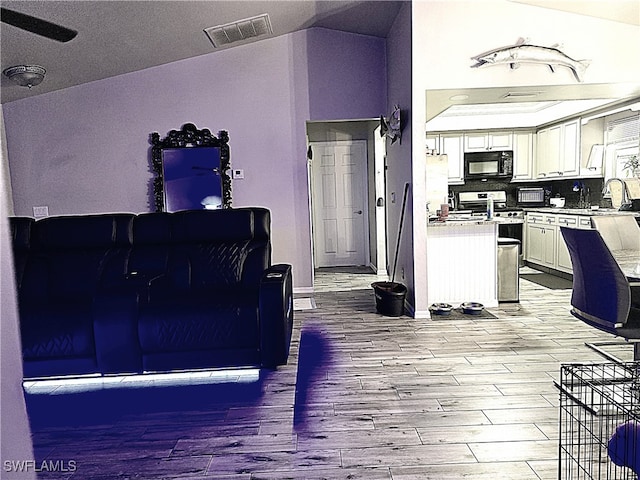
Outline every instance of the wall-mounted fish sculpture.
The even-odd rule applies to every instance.
[[[487,65],[508,64],[512,70],[519,67],[521,63],[545,64],[555,73],[555,66],[562,66],[570,69],[578,82],[582,82],[586,69],[591,62],[587,60],[575,60],[565,54],[555,45],[551,47],[546,47],[529,44],[526,39],[520,38],[515,45],[503,47],[488,51],[470,58],[478,62],[471,67],[475,68]]]

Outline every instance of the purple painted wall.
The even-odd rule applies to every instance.
[[[32,215],[32,206],[48,205],[50,215],[122,211],[142,212],[150,210],[147,186],[151,176],[148,165],[150,132],[156,131],[163,135],[189,121],[214,131],[229,130],[232,167],[244,169],[245,179],[233,181],[233,205],[237,207],[250,205],[265,206],[272,210],[274,261],[294,264],[294,286],[300,291],[312,288],[310,227],[309,223],[305,121],[312,119],[370,118],[378,116],[386,105],[385,86],[384,40],[323,29],[310,29],[186,60],[25,99],[4,105],[9,163],[16,215]]]
[[[308,61],[310,101],[310,120],[334,120],[376,118],[386,113],[386,64],[385,39],[341,32],[319,28],[308,30]]]
[[[387,113],[391,112],[395,103],[401,107],[402,135],[401,141],[392,145],[387,140],[387,170],[386,174],[387,208],[387,246],[390,265],[389,274],[392,274],[402,209],[404,185],[412,182],[412,144],[411,125],[412,101],[411,60],[412,56],[411,37],[412,32],[411,19],[411,2],[406,2],[398,13],[387,41],[388,75],[388,98]],[[413,259],[412,190],[410,185],[408,196],[395,276],[395,281],[403,283],[409,287],[408,301],[413,304]],[[390,199],[395,196],[395,203]]]

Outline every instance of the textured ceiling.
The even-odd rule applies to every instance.
[[[50,21],[78,31],[77,37],[68,43],[59,43],[5,24],[0,24],[1,68],[22,64],[41,64],[47,71],[45,82],[31,90],[15,85],[3,76],[0,84],[3,103],[72,86],[222,50],[214,48],[203,31],[206,28],[268,13],[273,27],[273,37],[315,26],[380,37],[386,37],[402,3],[397,1],[324,1],[298,0],[276,1],[146,1],[27,1],[1,1],[1,6]]]

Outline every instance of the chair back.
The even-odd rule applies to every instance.
[[[572,314],[595,327],[614,334],[617,329],[623,327],[628,317],[631,304],[631,296],[629,284],[598,230],[583,230],[564,227],[560,227],[571,258],[573,270],[573,287],[571,301],[573,307]]]
[[[637,222],[635,217],[631,215],[598,215],[591,217],[591,223],[594,228],[599,231],[605,243],[611,251],[622,250],[636,250],[640,248],[640,227]]]

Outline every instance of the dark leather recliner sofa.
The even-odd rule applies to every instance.
[[[275,367],[287,363],[293,320],[292,277],[290,264],[271,265],[270,210],[251,208],[133,214],[109,214],[51,217],[36,221],[27,217],[10,217],[13,245],[25,378],[96,373],[109,374],[241,366]]]

